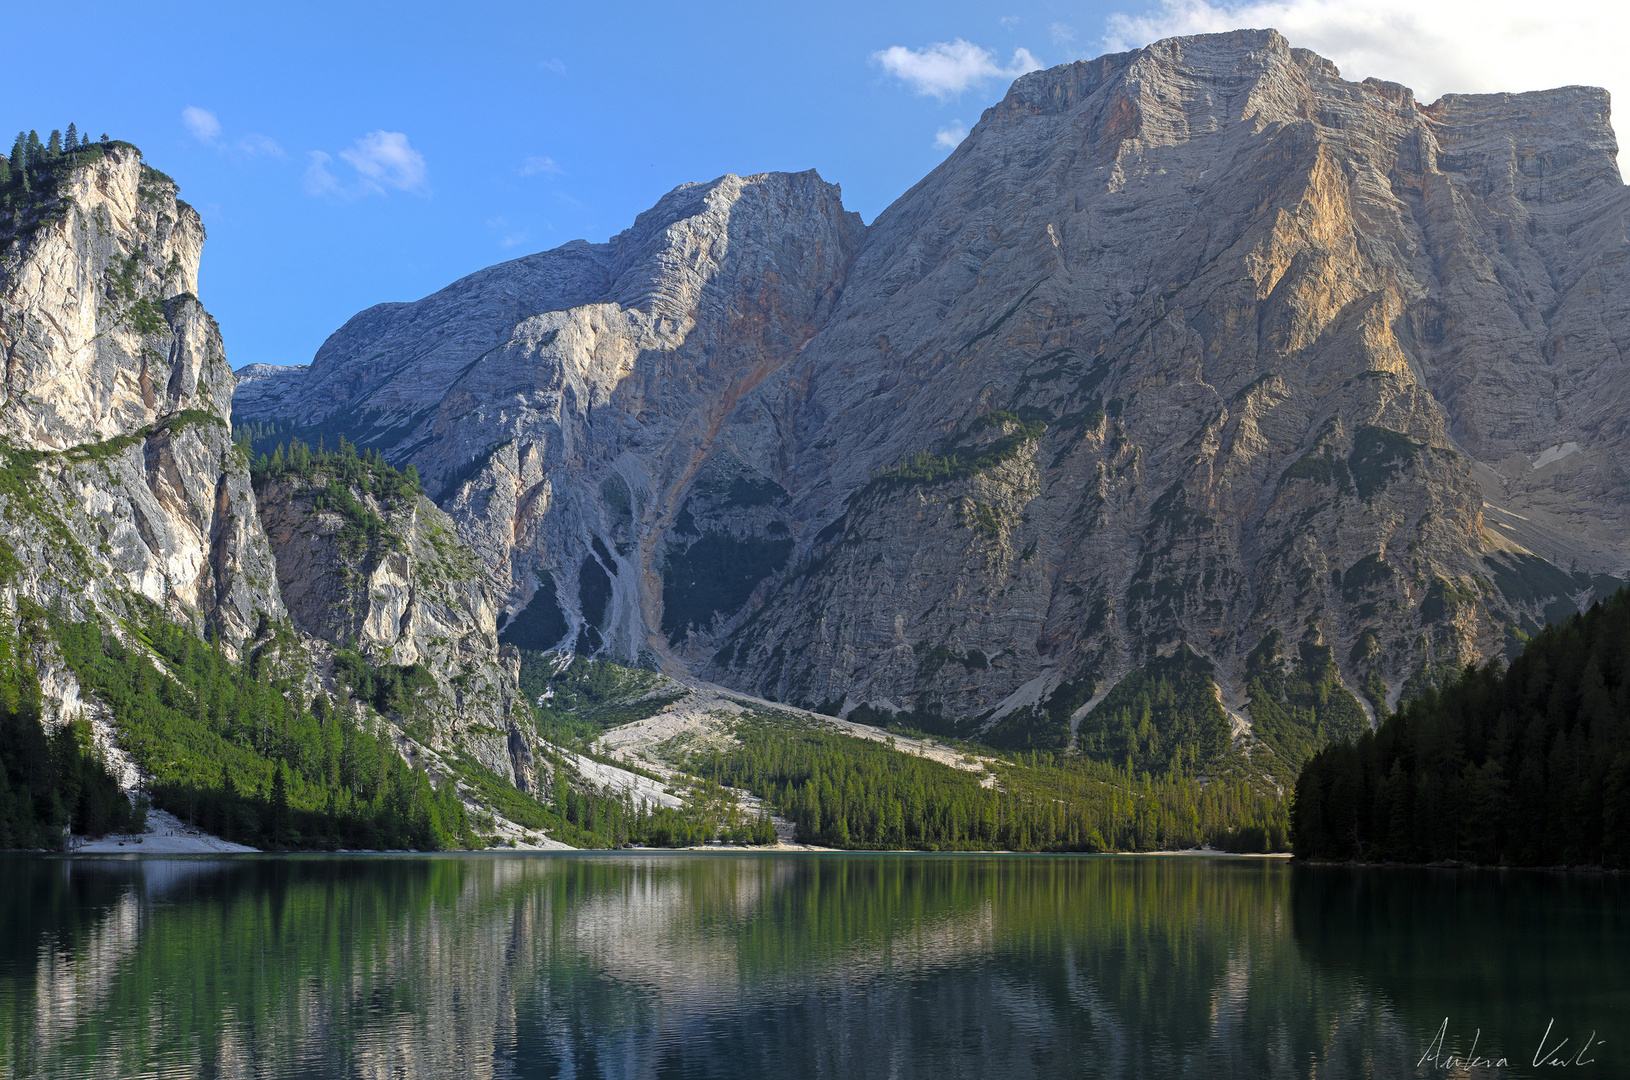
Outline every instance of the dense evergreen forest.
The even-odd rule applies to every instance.
[[[27,635],[0,629],[0,848],[53,848],[61,846],[69,826],[80,833],[137,830],[145,827],[146,802],[127,799],[94,747],[89,724],[81,719],[48,733],[42,723],[42,692],[31,654],[33,643]]]
[[[472,820],[457,792],[459,780],[513,822],[578,847],[601,848],[628,843],[675,845],[722,839],[745,843],[774,842],[768,819],[748,819],[716,784],[693,782],[684,809],[652,807],[561,780],[536,800],[466,756],[436,782],[399,753],[392,730],[373,709],[410,708],[416,681],[410,670],[375,666],[355,653],[341,652],[335,667],[335,697],[323,691],[306,698],[300,645],[286,628],[265,627],[234,664],[220,646],[166,620],[156,607],[126,629],[142,646],[127,645],[95,623],[64,621],[34,607],[24,607],[20,640],[54,643],[76,675],[114,714],[121,746],[150,774],[151,804],[224,838],[260,847],[330,850],[340,848],[479,848],[490,843],[491,820]],[[140,815],[90,749],[88,729],[77,723],[48,736],[39,721],[39,690],[32,663],[6,662],[9,675],[0,688],[0,750],[6,773],[0,784],[0,847],[60,847],[70,814],[77,833],[96,835],[140,827]],[[570,766],[559,754],[545,754],[545,764],[563,778]],[[147,651],[163,660],[162,672]]]
[[[287,629],[264,626],[255,643],[246,643],[241,662],[230,662],[219,642],[207,643],[152,608],[143,622],[127,629],[165,663],[161,672],[143,649],[128,645],[93,622],[65,622],[37,612],[33,621],[46,621],[69,667],[115,714],[121,745],[150,775],[152,804],[220,836],[259,847],[344,847],[439,848],[472,844],[472,826],[449,781],[434,787],[423,769],[409,768],[378,719],[345,704],[356,690],[371,691],[400,672],[380,672],[361,687],[341,673],[338,701],[321,692],[306,698],[300,645]]]
[[[1505,669],[1498,660],[1470,669],[1441,689],[1425,691],[1370,733],[1325,748],[1308,762],[1296,784],[1293,820],[1294,848],[1299,858],[1418,862],[1446,860],[1519,866],[1568,865],[1630,866],[1630,589],[1538,633]]]
[[[1036,752],[997,760],[993,776],[976,769],[960,769],[900,751],[883,743],[781,722],[738,726],[736,749],[689,762],[692,771],[759,794],[797,825],[801,842],[856,849],[1068,851],[1142,851],[1210,846],[1243,851],[1283,850],[1289,837],[1285,803],[1243,780],[1202,782],[1177,770],[1159,778],[1079,758]],[[978,759],[969,754],[963,762],[972,766]]]

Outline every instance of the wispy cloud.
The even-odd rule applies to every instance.
[[[256,133],[250,133],[239,138],[236,142],[236,147],[240,152],[252,156],[264,156],[281,158],[285,156],[284,148],[277,142],[268,136]]]
[[[1000,65],[992,52],[966,40],[958,38],[950,42],[934,43],[920,50],[897,45],[874,53],[871,60],[909,85],[916,93],[946,101],[974,85],[992,78],[1012,79],[1044,66],[1028,49],[1018,48],[1007,66]]]
[[[506,249],[514,247],[526,241],[528,234],[525,229],[513,229],[508,219],[503,216],[497,216],[486,219],[485,224],[487,228],[501,233],[497,241],[499,246]]]
[[[1076,33],[1075,28],[1062,22],[1052,22],[1049,27],[1049,36],[1055,44],[1066,47],[1073,45],[1076,39]]]
[[[248,156],[283,157],[285,153],[281,145],[268,136],[257,133],[248,133],[229,141],[223,137],[223,127],[217,115],[213,111],[189,104],[182,112],[181,117],[183,124],[192,136],[202,143],[223,152],[234,152]]]
[[[538,66],[543,69],[548,70],[558,75],[565,75],[567,71],[567,67],[565,63],[557,58],[550,58],[550,59],[539,61]]]
[[[208,145],[215,145],[220,139],[222,128],[217,116],[211,111],[200,107],[190,105],[182,110],[181,116],[183,124],[193,137]]]
[[[308,166],[303,179],[303,185],[307,193],[316,196],[344,197],[343,186],[327,167],[334,159],[324,151],[311,151],[308,155]]]
[[[323,151],[310,151],[303,181],[304,188],[311,195],[347,200],[369,195],[387,195],[392,190],[421,194],[428,194],[428,171],[424,156],[412,146],[404,133],[379,130],[368,133],[355,141],[352,147],[339,152],[338,158],[350,167],[351,173],[335,173],[335,157]]]
[[[380,130],[371,132],[356,140],[352,148],[340,152],[339,156],[355,169],[365,184],[377,193],[384,194],[386,188],[410,192],[422,192],[427,180],[427,169],[424,157],[412,146],[404,133]]]
[[[552,158],[545,156],[529,156],[524,158],[519,171],[522,176],[553,175],[563,175],[564,171]]]
[[[951,150],[960,144],[967,136],[968,130],[961,120],[957,119],[952,121],[950,125],[942,127],[937,131],[934,141],[936,147]]]

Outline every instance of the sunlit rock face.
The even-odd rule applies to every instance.
[[[1625,486],[1630,197],[1618,176],[1606,92],[1589,88],[1444,98],[1428,106],[1397,84],[1343,81],[1334,65],[1267,30],[1179,39],[1023,76],[941,165],[866,228],[813,173],[733,177],[677,189],[606,245],[578,243],[487,269],[416,303],[379,305],[354,317],[304,369],[256,372],[234,401],[239,416],[341,432],[419,469],[516,612],[574,644],[806,704],[867,704],[989,722],[1072,689],[1055,722],[1073,722],[1118,678],[1184,646],[1207,661],[1238,731],[1248,725],[1247,672],[1325,656],[1351,693],[1378,705],[1461,665],[1510,649],[1540,625],[1616,585],[1630,565]]]
[[[0,430],[11,466],[0,530],[22,567],[8,582],[18,596],[83,617],[98,611],[122,616],[132,594],[144,597],[183,621],[212,625],[230,646],[251,635],[260,614],[282,616],[272,557],[260,526],[246,462],[231,448],[228,421],[235,378],[226,360],[218,328],[195,296],[204,229],[196,211],[177,198],[174,182],[144,165],[136,149],[115,143],[100,159],[75,171],[53,198],[8,217],[0,243],[0,339],[6,359]]]

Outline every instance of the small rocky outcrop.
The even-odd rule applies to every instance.
[[[527,778],[531,770],[531,752],[513,717],[520,663],[515,650],[498,646],[496,607],[487,592],[479,559],[458,537],[452,521],[419,492],[415,482],[381,462],[357,457],[348,448],[340,454],[312,455],[301,446],[298,468],[262,465],[257,471],[255,489],[262,521],[276,560],[279,589],[290,618],[299,630],[337,650],[352,650],[372,665],[409,669],[430,684],[413,696],[405,722],[437,751],[455,746],[468,750],[496,773]]]

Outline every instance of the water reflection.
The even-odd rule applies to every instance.
[[[17,1076],[540,1076],[675,1077],[1232,1076],[1339,1077],[1445,1075],[1418,1061],[1443,1016],[1453,1017],[1464,1051],[1476,1026],[1527,1043],[1529,1025],[1556,1013],[1611,1040],[1580,1075],[1624,1076],[1610,1052],[1628,1025],[1626,888],[1613,880],[1292,868],[1276,862],[1155,859],[645,854],[75,860],[28,856],[0,860],[10,887],[0,899],[0,1067]]]

